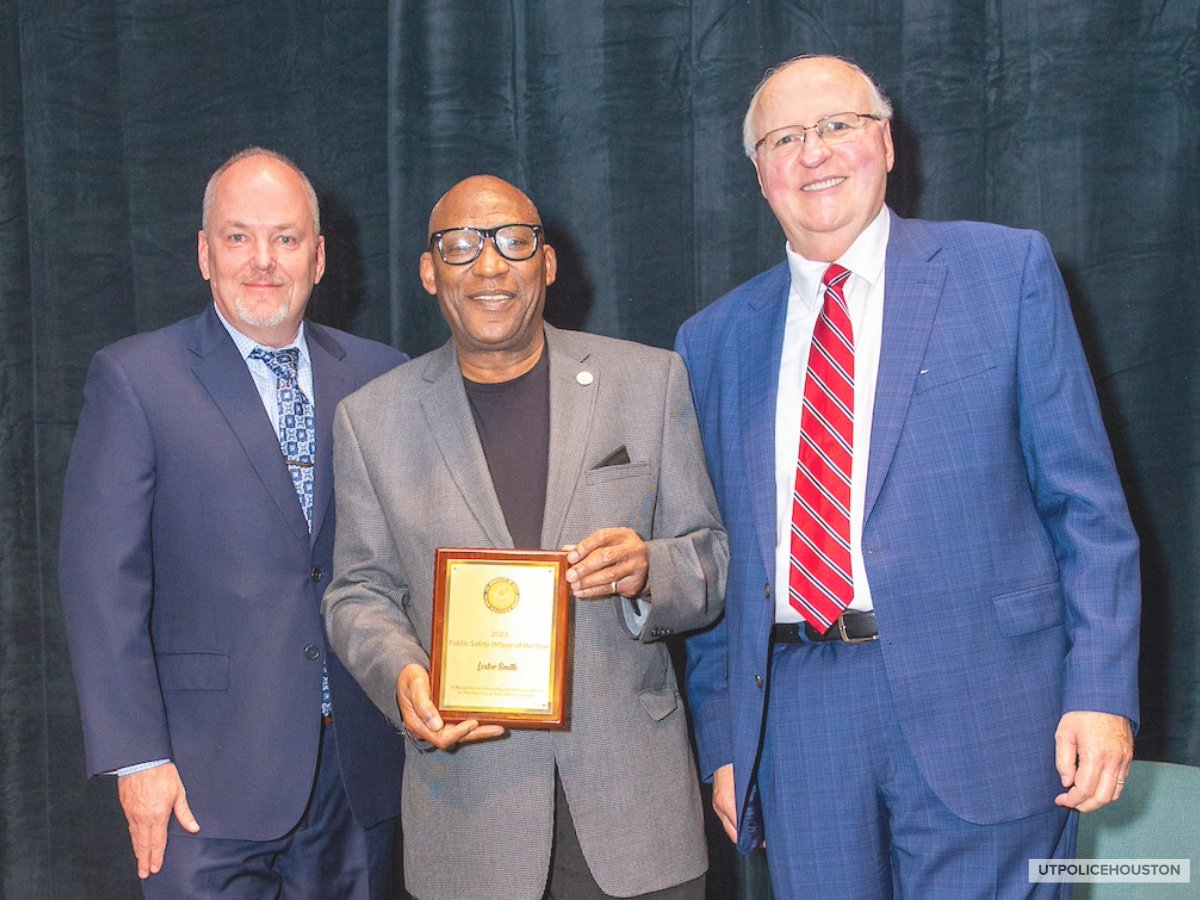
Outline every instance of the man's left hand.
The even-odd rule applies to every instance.
[[[639,597],[646,588],[649,562],[647,546],[637,533],[627,527],[598,529],[574,545],[567,545],[562,548],[569,552],[568,561],[571,566],[566,576],[573,595],[579,599],[598,599],[616,594],[629,598]]]
[[[1056,766],[1066,791],[1055,798],[1056,804],[1086,813],[1094,811],[1120,797],[1133,755],[1132,729],[1129,720],[1121,716],[1093,711],[1073,711],[1063,714],[1055,734],[1056,750]]]

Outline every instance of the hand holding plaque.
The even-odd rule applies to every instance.
[[[397,704],[401,714],[404,729],[413,740],[426,743],[443,750],[449,749],[457,744],[489,740],[503,736],[506,730],[502,725],[482,725],[473,720],[451,723],[445,721],[433,701],[429,670],[423,665],[415,663],[404,667],[397,679],[396,690]]]
[[[431,679],[434,702],[445,722],[470,720],[509,727],[555,729],[565,727],[571,610],[566,579],[567,553],[440,548],[436,550]]]

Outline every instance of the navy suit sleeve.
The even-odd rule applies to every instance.
[[[687,653],[685,682],[693,723],[698,755],[698,765],[701,777],[708,782],[715,770],[733,761],[733,753],[726,658],[727,627],[724,614],[715,624],[686,638]],[[697,390],[708,364],[706,355],[692,346],[689,337],[691,330],[686,324],[678,334],[675,348],[682,358],[689,372],[694,404],[699,418],[702,431],[713,426],[704,413],[704,399]],[[710,457],[707,465],[715,483],[719,480],[719,473]]]
[[[1017,355],[1020,437],[1038,513],[1050,537],[1058,560],[1069,644],[1064,683],[1064,711],[1091,710],[1123,715],[1136,724],[1138,717],[1137,681],[1140,593],[1137,537],[1130,521],[1086,360],[1071,316],[1065,287],[1044,236],[1033,232],[1024,271]]]
[[[83,724],[88,772],[93,775],[149,760],[171,757],[171,747],[148,626],[152,597],[153,570],[150,535],[155,489],[155,456],[153,436],[137,393],[115,354],[103,350],[94,358],[87,375],[84,404],[68,467],[64,491],[59,564],[60,591]]]

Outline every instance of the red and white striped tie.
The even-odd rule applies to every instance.
[[[852,329],[842,287],[851,272],[833,263],[822,277],[823,305],[813,333],[804,388],[797,471],[793,499],[790,557],[789,602],[819,633],[825,633],[853,599],[850,541],[850,509],[853,442],[854,377],[854,346]]]

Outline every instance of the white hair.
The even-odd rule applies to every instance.
[[[868,87],[872,113],[890,122],[893,115],[892,104],[872,78],[858,65],[852,61],[835,55],[813,54],[806,54],[795,57],[768,69],[754,90],[743,121],[743,145],[746,156],[751,158],[755,156],[756,137],[753,131],[753,120],[763,89],[772,78],[797,63],[808,60],[835,60],[844,64],[860,76]]]

